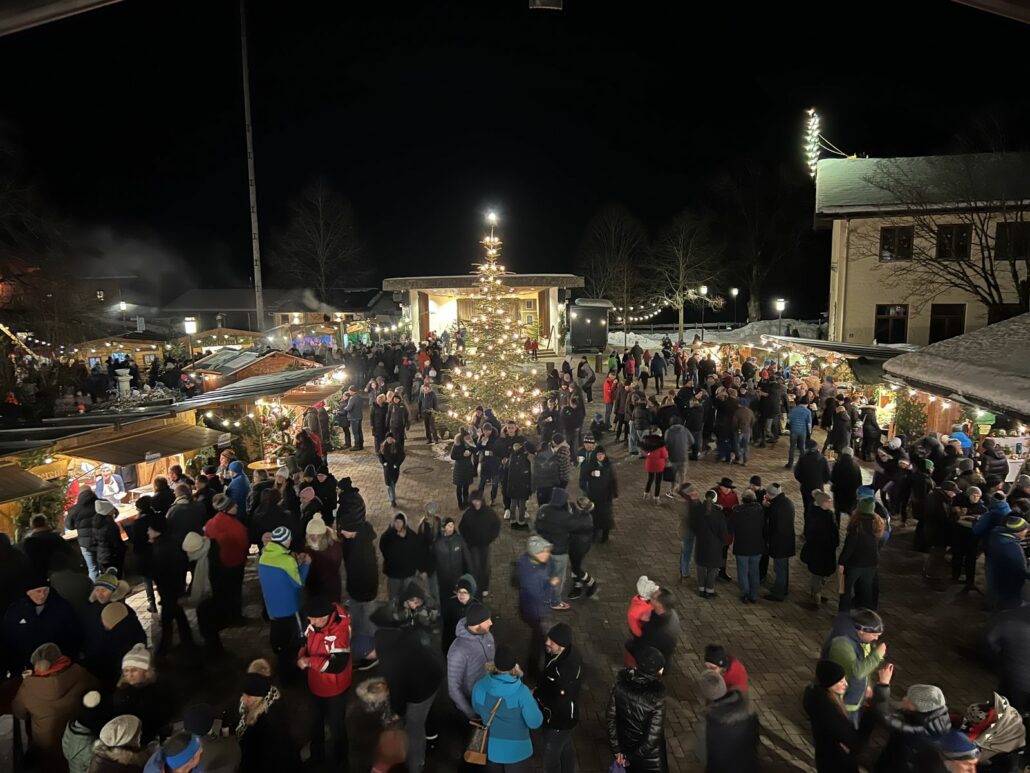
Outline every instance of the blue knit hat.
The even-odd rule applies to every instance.
[[[959,730],[951,729],[939,741],[939,749],[943,759],[952,761],[963,760],[974,760],[979,758],[980,751],[976,744],[964,733]]]
[[[271,535],[271,541],[285,547],[289,547],[292,541],[292,534],[290,529],[284,526],[279,526],[274,529]]]
[[[1011,534],[1015,534],[1023,531],[1028,528],[1028,523],[1022,516],[1014,515],[1007,518],[1004,524],[1004,527],[1007,532]]]

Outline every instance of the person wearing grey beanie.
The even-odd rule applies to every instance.
[[[714,773],[718,771],[735,771],[748,772],[757,770],[758,722],[746,695],[738,690],[728,690],[723,677],[716,671],[706,670],[699,676],[698,689],[705,703],[695,727],[697,737],[696,754],[703,769]]]
[[[540,674],[546,636],[552,625],[554,612],[551,605],[554,590],[561,581],[554,573],[551,553],[553,545],[538,535],[531,535],[527,541],[527,551],[516,561],[516,573],[518,584],[518,602],[520,616],[530,629],[529,653],[524,663],[528,677],[534,678]]]

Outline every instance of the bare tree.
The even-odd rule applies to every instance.
[[[334,292],[359,284],[359,280],[366,272],[360,261],[361,249],[357,238],[352,207],[341,195],[331,189],[325,180],[319,179],[307,186],[290,204],[290,218],[286,228],[275,240],[271,251],[274,264],[284,273],[292,277],[316,294],[320,302],[328,305]]]
[[[608,299],[623,310],[623,346],[627,343],[628,308],[638,303],[646,292],[643,280],[642,264],[647,248],[647,234],[642,224],[621,205],[615,204],[606,207],[596,214],[588,225],[586,234],[580,248],[580,265],[586,279],[586,290],[591,297]]]
[[[958,289],[975,297],[988,311],[989,320],[995,321],[1030,310],[1030,223],[1026,222],[1027,182],[1030,177],[1030,156],[997,152],[918,159],[884,159],[865,180],[885,194],[887,213],[880,223],[891,230],[867,229],[858,233],[857,241],[865,241],[868,254],[878,256],[877,270],[889,271],[901,287],[909,288],[906,299],[918,309],[949,289]]]
[[[800,185],[790,185],[789,175],[762,168],[754,162],[745,162],[734,171],[716,181],[716,192],[723,200],[724,229],[730,235],[731,248],[735,256],[730,267],[747,295],[749,322],[761,319],[762,291],[766,280],[785,258],[797,255],[805,234],[811,229],[809,193]]]
[[[684,331],[684,309],[687,304],[715,306],[721,302],[714,294],[701,295],[698,287],[715,282],[723,272],[721,259],[723,250],[712,234],[710,220],[689,210],[684,210],[662,231],[654,247],[649,267],[657,276],[657,301],[678,310],[678,340],[682,340]]]

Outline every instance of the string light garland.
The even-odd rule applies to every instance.
[[[487,219],[491,229],[481,242],[485,253],[482,262],[475,264],[476,292],[471,301],[471,318],[464,324],[465,336],[464,363],[451,372],[452,378],[444,390],[445,422],[455,428],[472,421],[477,407],[492,408],[501,420],[513,420],[523,427],[533,427],[535,413],[539,411],[540,391],[536,384],[537,369],[529,367],[529,356],[525,349],[523,330],[517,314],[512,313],[512,301],[518,297],[503,284],[502,277],[509,274],[499,262],[502,244],[496,233],[497,215],[491,212]]]

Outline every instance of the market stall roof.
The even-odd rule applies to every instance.
[[[0,465],[0,503],[10,502],[27,497],[43,494],[58,488],[56,484],[45,480],[23,469],[19,465],[12,463]]]
[[[58,440],[110,425],[108,422],[99,422],[94,417],[94,422],[85,424],[79,423],[69,426],[23,427],[0,430],[0,457],[23,453],[51,446]]]
[[[204,427],[188,425],[173,425],[154,428],[134,434],[121,434],[103,442],[73,448],[61,452],[68,455],[80,457],[120,466],[140,463],[191,451],[218,443],[224,434]]]
[[[906,344],[888,345],[871,345],[815,339],[807,339],[765,334],[761,336],[763,341],[776,345],[786,345],[812,353],[832,353],[845,357],[858,382],[864,384],[876,384],[886,380],[883,370],[883,364],[900,353],[915,351],[918,347]]]
[[[284,394],[335,370],[337,367],[320,367],[285,371],[250,377],[174,405],[172,409],[179,411],[203,408],[218,404],[254,400],[258,398]]]
[[[263,353],[252,350],[223,349],[198,360],[191,366],[189,370],[204,372],[215,373],[219,375],[228,375],[235,372],[259,359]]]
[[[346,387],[340,384],[325,384],[327,385],[304,386],[294,389],[284,395],[282,399],[283,403],[288,405],[305,406],[303,407],[311,406],[326,399],[341,389]]]
[[[91,349],[103,350],[154,351],[163,347],[166,339],[150,331],[142,333],[128,333],[103,337],[89,340],[65,347],[66,351],[84,354],[89,354]]]
[[[884,369],[887,374],[915,388],[945,397],[977,405],[1025,422],[1030,422],[1030,312],[966,334],[932,344],[917,351],[901,355],[885,362]]]

